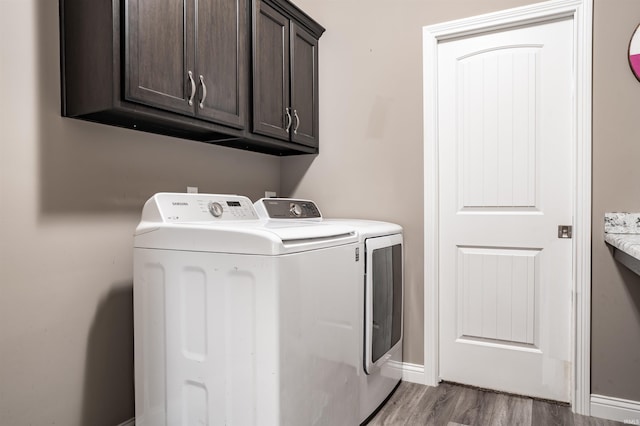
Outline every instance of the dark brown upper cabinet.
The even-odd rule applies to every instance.
[[[246,74],[246,0],[127,0],[124,20],[126,32],[125,37],[125,99],[183,114],[194,115],[202,119],[241,129],[246,126],[246,84],[242,84],[242,76]]]
[[[275,0],[254,0],[253,15],[253,132],[314,148],[318,146],[318,41],[325,29],[288,2]]]
[[[252,0],[59,0],[60,7],[61,63],[61,104],[63,116],[155,133],[278,155],[317,153],[317,39],[324,30],[296,7],[285,0],[269,1],[274,9],[287,19],[287,45],[300,46],[294,35],[298,31],[307,44],[305,53],[292,52],[280,53],[280,60],[295,61],[295,70],[286,68],[287,106],[290,111],[290,132],[297,131],[295,138],[278,136],[254,130],[250,124],[252,105],[259,97],[252,93],[251,62],[258,63],[250,56],[260,49],[250,49],[252,38]],[[292,102],[298,92],[312,105],[294,107]],[[316,138],[316,143],[305,142],[304,138],[310,134]],[[304,119],[311,110],[314,122]],[[266,64],[272,64],[277,58],[265,58]],[[277,103],[280,99],[274,98],[265,102]],[[315,62],[305,64],[311,56]]]

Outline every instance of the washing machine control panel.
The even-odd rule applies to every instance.
[[[251,201],[247,197],[234,195],[175,193],[161,193],[155,195],[150,201],[156,205],[163,222],[177,223],[184,222],[227,221],[250,220],[258,220],[259,218]]]
[[[313,201],[296,199],[274,198],[263,198],[255,204],[256,210],[261,217],[272,219],[321,219],[322,216],[317,206]]]

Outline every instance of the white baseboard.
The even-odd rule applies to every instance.
[[[132,418],[128,420],[116,426],[135,426],[135,418]]]
[[[402,380],[413,383],[421,384],[425,384],[424,370],[424,366],[422,365],[408,363],[404,362],[402,365]]]
[[[590,416],[612,420],[634,425],[640,425],[640,402],[605,396],[592,394],[590,401]]]

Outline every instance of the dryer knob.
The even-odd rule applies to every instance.
[[[210,202],[208,206],[210,213],[215,217],[220,217],[223,213],[223,209],[222,205],[218,202]]]
[[[302,209],[300,205],[296,203],[292,203],[290,206],[290,212],[293,216],[298,217],[300,217],[302,214]]]

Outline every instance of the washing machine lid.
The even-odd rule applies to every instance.
[[[320,249],[357,242],[357,236],[355,230],[347,225],[316,222],[291,221],[275,222],[258,218],[251,201],[246,197],[236,195],[204,194],[158,193],[148,200],[143,209],[141,221],[136,229],[134,247],[139,248],[212,252],[223,253],[270,255],[278,255]]]

